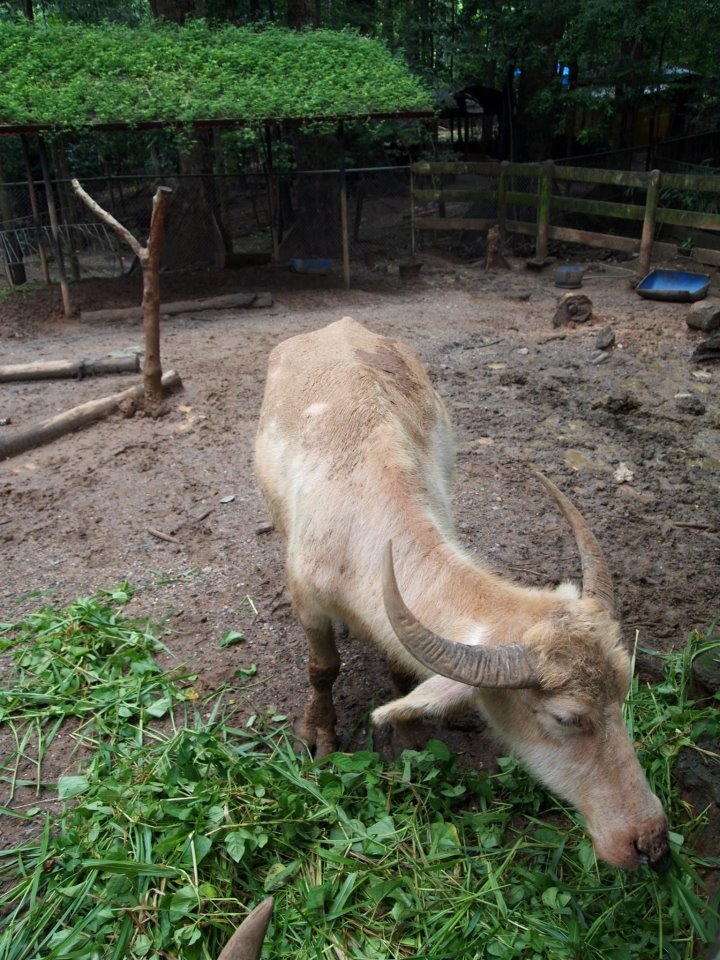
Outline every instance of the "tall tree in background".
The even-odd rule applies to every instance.
[[[337,257],[341,252],[339,201],[339,186],[337,177],[326,174],[304,174],[297,178],[294,221],[280,248],[284,257],[300,256]],[[291,132],[295,163],[300,171],[336,169],[340,162],[337,137],[329,132],[303,130],[295,126]],[[318,0],[287,0],[287,24],[295,30],[320,26],[320,13]]]
[[[212,130],[197,131],[192,140],[180,148],[178,161],[180,178],[167,219],[167,234],[162,255],[163,266],[172,269],[204,267],[222,267],[231,249],[230,233],[225,228],[222,221],[223,214],[214,189],[212,138]],[[150,0],[153,16],[183,25],[190,16],[203,16],[206,12],[205,0]]]

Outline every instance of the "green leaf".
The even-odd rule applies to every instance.
[[[224,634],[220,642],[220,646],[223,648],[235,645],[245,641],[245,636],[238,631],[230,630]]]
[[[172,700],[170,696],[165,696],[156,700],[145,708],[145,712],[151,716],[158,718],[165,716],[172,707]]]
[[[82,795],[88,791],[89,787],[89,781],[86,776],[78,775],[69,775],[59,778],[58,783],[58,795],[60,799],[65,800]]]
[[[190,915],[197,909],[199,904],[197,891],[192,886],[184,886],[175,892],[171,898],[169,908],[169,918],[171,923],[176,923],[180,920]]]
[[[237,863],[241,862],[245,854],[247,846],[247,838],[244,832],[232,832],[226,835],[224,843],[225,848],[230,857]]]

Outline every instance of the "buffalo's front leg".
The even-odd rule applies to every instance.
[[[312,692],[299,733],[318,758],[334,751],[337,747],[335,728],[337,718],[332,695],[332,688],[340,669],[340,658],[336,647],[332,622],[326,619],[310,623],[308,617],[300,617],[308,639],[309,647],[309,676]]]

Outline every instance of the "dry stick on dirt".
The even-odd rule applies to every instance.
[[[116,411],[123,402],[142,399],[144,388],[141,384],[121,392],[82,404],[55,416],[39,422],[26,430],[0,436],[0,461],[4,459],[49,442],[94,421],[107,417]],[[161,390],[169,392],[182,388],[181,377],[174,371],[170,371],[161,378]]]
[[[0,383],[7,382],[60,378],[70,378],[81,379],[85,377],[106,374],[139,372],[139,359],[137,355],[122,357],[107,357],[95,361],[81,360],[62,360],[6,365],[0,365]]]
[[[160,291],[159,272],[160,256],[165,235],[167,207],[172,190],[168,187],[160,186],[154,195],[149,237],[145,248],[127,229],[97,203],[81,186],[77,179],[72,179],[72,185],[75,193],[95,215],[117,233],[130,247],[139,260],[143,277],[143,296],[142,303],[145,347],[144,366],[144,393],[146,414],[159,417],[165,410],[161,381],[162,375],[160,356]]]

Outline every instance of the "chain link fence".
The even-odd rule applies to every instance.
[[[168,216],[168,266],[182,268],[233,265],[270,260],[279,262],[320,257],[342,261],[344,249],[349,259],[366,265],[381,257],[401,257],[411,249],[410,171],[406,166],[276,174],[250,173],[207,176],[130,176],[83,179],[82,185],[92,198],[144,244],[149,231],[153,194],[160,184],[174,189]],[[54,281],[60,278],[61,263],[67,278],[119,276],[135,268],[132,251],[111,228],[92,214],[74,194],[69,181],[57,180],[51,185],[58,226],[54,228],[44,182],[35,182],[32,191],[26,182],[0,184],[3,201],[0,223],[0,282],[15,287],[29,281]],[[312,179],[314,192],[307,190]]]

